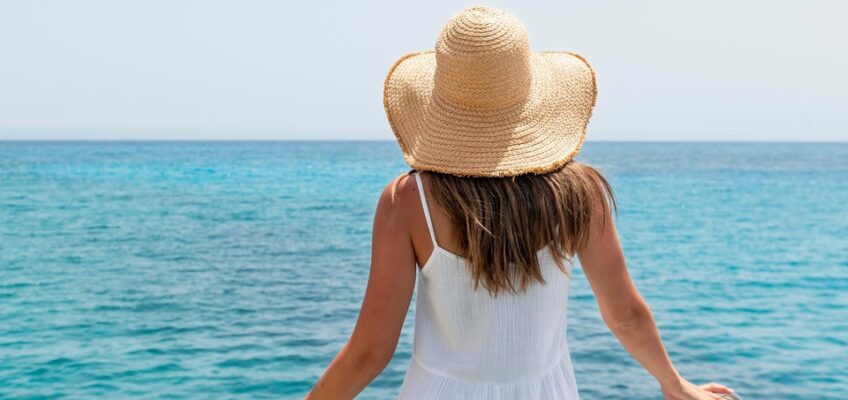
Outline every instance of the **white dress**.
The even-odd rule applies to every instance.
[[[465,259],[440,247],[436,241],[421,179],[416,171],[415,176],[434,251],[419,273],[418,281],[412,357],[399,394],[398,400],[574,400],[579,398],[568,346],[566,341],[567,307],[570,280],[568,275],[559,270],[547,246],[537,253],[546,284],[533,283],[525,294],[500,293],[495,299],[482,287],[473,290],[473,281]],[[573,267],[571,260],[564,260],[570,274]]]

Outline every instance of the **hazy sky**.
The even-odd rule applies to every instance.
[[[0,139],[393,139],[382,108],[382,82],[392,63],[404,53],[432,49],[440,29],[452,14],[477,2],[421,1],[318,1],[112,0],[0,1]],[[600,97],[589,130],[589,140],[789,140],[848,141],[848,1],[679,1],[556,1],[492,1],[481,3],[509,10],[527,25],[533,50],[563,50],[581,52],[597,70]]]

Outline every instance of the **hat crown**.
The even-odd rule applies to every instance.
[[[503,10],[487,7],[478,6],[465,9],[452,17],[442,30],[436,44],[436,68],[434,80],[434,93],[438,100],[456,108],[491,110],[508,107],[524,102],[529,94],[532,78],[529,43],[526,28],[512,15]]]

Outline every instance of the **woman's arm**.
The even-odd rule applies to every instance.
[[[597,299],[603,320],[610,330],[628,351],[660,384],[666,399],[719,399],[714,393],[731,393],[730,389],[722,385],[712,383],[699,388],[683,379],[673,365],[662,342],[650,308],[636,288],[627,269],[623,252],[613,220],[613,214],[605,204],[606,209],[605,218],[598,218],[593,223],[591,240],[578,254],[584,272]]]
[[[410,202],[408,179],[404,179],[398,186],[397,196],[392,195],[393,184],[389,184],[384,190],[378,203],[373,227],[371,268],[362,307],[353,332],[347,343],[333,360],[313,389],[306,396],[307,400],[331,400],[352,399],[364,389],[388,364],[394,354],[413,293],[416,275],[414,253],[407,224],[409,212],[399,205]]]

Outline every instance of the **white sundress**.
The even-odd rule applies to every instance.
[[[547,246],[537,253],[546,284],[533,283],[527,292],[518,294],[504,293],[492,298],[484,288],[473,289],[473,281],[465,259],[442,248],[437,244],[420,175],[416,171],[415,176],[434,251],[419,273],[418,280],[412,356],[399,395],[398,400],[575,400],[579,397],[566,338],[567,312],[570,278],[558,268]],[[574,268],[571,260],[564,260],[569,271]]]

